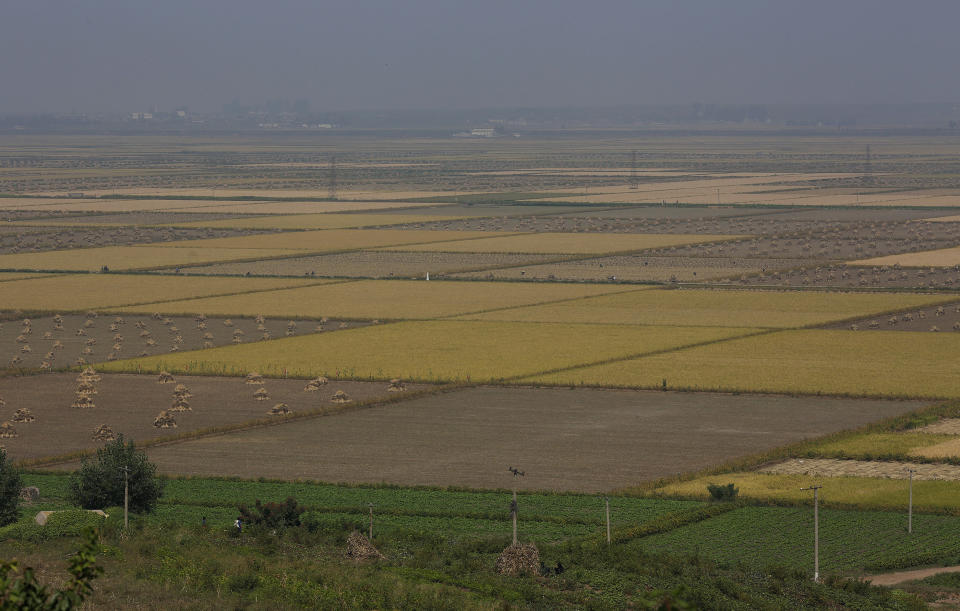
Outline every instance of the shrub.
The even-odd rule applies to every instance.
[[[22,486],[22,480],[20,471],[14,467],[8,459],[4,450],[0,448],[0,526],[4,526],[15,522],[19,516],[19,509],[20,493]]]
[[[68,571],[71,576],[61,590],[51,591],[48,586],[38,583],[33,569],[27,566],[19,576],[20,570],[16,561],[0,563],[0,609],[27,609],[39,611],[66,611],[80,607],[84,599],[92,593],[91,582],[103,572],[103,568],[97,565],[95,555],[97,536],[93,529],[86,532],[85,540],[78,552],[70,557]]]
[[[280,503],[269,502],[264,504],[258,499],[252,509],[243,504],[239,505],[240,518],[245,524],[275,528],[300,526],[301,522],[300,517],[306,509],[301,507],[294,498],[288,497],[284,502]]]
[[[124,468],[129,468],[129,504],[132,512],[150,512],[162,494],[164,482],[156,476],[156,466],[148,461],[145,453],[136,449],[132,441],[126,443],[122,434],[99,450],[95,460],[83,459],[80,470],[71,479],[71,497],[74,503],[86,509],[94,509],[112,506],[124,506]]]
[[[733,501],[738,497],[739,490],[734,483],[728,483],[730,484],[722,485],[708,484],[707,488],[711,496],[711,499],[717,501]]]

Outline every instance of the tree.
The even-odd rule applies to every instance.
[[[37,581],[33,568],[28,567],[23,570],[22,576],[17,576],[20,571],[17,561],[0,562],[0,611],[12,610],[45,611],[67,611],[79,608],[85,598],[92,593],[91,582],[103,572],[103,568],[96,564],[97,533],[92,529],[85,533],[83,544],[76,554],[70,557],[68,571],[72,577],[63,585],[63,589],[51,591],[48,586],[42,585]]]
[[[261,525],[272,528],[294,527],[302,525],[300,518],[306,509],[299,505],[294,498],[288,497],[285,502],[279,503],[272,502],[262,503],[258,498],[253,509],[244,504],[239,505],[240,518],[245,524],[256,525]]]
[[[22,485],[21,473],[8,459],[4,450],[0,447],[0,526],[4,526],[15,522],[19,517],[19,504]]]
[[[71,495],[73,502],[85,509],[100,509],[124,504],[124,470],[129,469],[128,481],[129,487],[129,504],[132,512],[150,512],[163,493],[163,481],[156,476],[156,466],[149,462],[144,452],[136,450],[133,441],[126,442],[121,433],[116,440],[97,450],[96,460],[83,459],[80,469],[73,477],[71,483]]]

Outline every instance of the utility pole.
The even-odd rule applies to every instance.
[[[637,189],[639,185],[639,182],[637,174],[637,151],[633,149],[631,156],[630,188],[631,189]]]
[[[373,534],[373,504],[372,502],[368,504],[369,508],[369,533],[368,539],[372,542]]]
[[[129,492],[129,475],[130,469],[127,465],[120,468],[124,475],[124,528],[126,529],[128,526]]]
[[[510,466],[507,470],[513,474],[513,490],[510,508],[512,519],[512,545],[517,545],[517,520],[518,508],[516,484],[518,478],[524,476],[526,473]]]
[[[607,544],[610,545],[611,541],[610,513],[609,497],[605,497],[605,503],[606,525],[606,534]]]
[[[329,163],[328,186],[328,198],[332,200],[337,200],[337,182],[336,159],[335,155],[331,155]]]
[[[814,494],[814,581],[819,583],[819,527],[818,504],[818,492],[822,487],[822,485],[816,485],[806,488],[801,488],[801,491],[813,490]]]
[[[909,490],[908,513],[908,533],[912,535],[912,501],[913,497],[912,490],[912,486],[913,476],[916,471],[912,469],[908,469],[909,479]]]

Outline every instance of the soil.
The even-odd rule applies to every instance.
[[[139,244],[253,235],[273,232],[269,230],[242,230],[198,228],[124,227],[91,228],[85,227],[67,228],[62,227],[28,227],[22,232],[12,234],[0,235],[0,254],[26,253],[75,248]]]
[[[960,331],[960,302],[937,307],[917,308],[877,317],[861,319],[846,323],[833,324],[824,328],[847,329],[854,331],[908,331],[915,332]],[[957,280],[957,288],[960,289],[960,273],[953,273]]]
[[[714,465],[722,461],[918,409],[923,403],[912,402],[700,393],[479,387],[289,424],[151,448],[148,454],[164,473],[359,482],[446,486],[503,487],[512,484],[505,467],[516,465],[528,474],[519,483],[523,489],[602,491]]]
[[[874,575],[868,575],[863,578],[869,581],[875,586],[890,586],[910,581],[921,580],[936,575],[946,573],[955,573],[960,572],[960,566],[951,566],[949,567],[935,567]]]
[[[88,363],[107,361],[112,353],[117,358],[131,358],[145,352],[149,355],[166,354],[175,350],[180,351],[202,349],[206,340],[215,346],[232,344],[235,330],[241,330],[243,343],[261,340],[264,332],[257,329],[258,323],[252,318],[209,318],[204,329],[199,328],[194,317],[175,316],[163,318],[172,322],[168,325],[150,316],[124,316],[116,331],[110,329],[116,318],[111,315],[101,315],[93,318],[83,315],[63,315],[62,331],[56,330],[53,316],[31,319],[31,333],[27,334],[20,318],[0,321],[0,369],[36,369],[47,359],[54,370],[74,366],[80,356]],[[265,319],[263,325],[272,338],[284,337],[288,329],[286,319]],[[370,323],[330,320],[323,324],[323,332],[330,332],[345,328],[364,326]],[[297,321],[292,335],[315,333],[320,320]],[[64,348],[56,349],[52,346],[59,340]],[[175,343],[174,338],[179,335],[183,340],[182,344]],[[45,358],[48,352],[53,352],[54,360]],[[124,338],[118,342],[113,338],[119,334]],[[145,325],[144,330],[136,326],[139,321]],[[202,339],[209,332],[214,339]],[[142,331],[148,331],[151,336],[141,336]],[[87,320],[91,320],[94,326],[86,327]],[[155,346],[148,345],[149,339],[154,339]],[[114,344],[120,344],[120,350],[113,350]],[[19,357],[20,362],[12,363],[13,357]],[[22,350],[25,345],[30,347],[29,353]],[[82,328],[85,335],[76,334]],[[16,341],[21,335],[26,341]],[[44,335],[49,332],[51,337],[44,339]],[[233,326],[224,325],[228,319]],[[88,340],[94,340],[94,344],[88,345]],[[91,352],[84,354],[86,348]]]
[[[270,399],[258,401],[252,395],[259,386],[246,384],[243,378],[232,378],[177,375],[175,384],[158,384],[156,375],[104,374],[93,397],[96,407],[85,409],[71,408],[75,395],[77,372],[35,376],[0,378],[0,395],[6,404],[0,411],[0,420],[8,420],[16,409],[29,408],[37,419],[31,423],[15,423],[19,438],[0,440],[13,460],[20,460],[62,454],[99,446],[90,438],[100,424],[108,424],[114,432],[139,441],[210,427],[239,423],[267,417],[271,407],[283,401],[294,412],[335,405],[329,399],[338,390],[343,390],[352,400],[365,400],[396,395],[387,391],[387,382],[365,382],[331,381],[319,391],[304,392],[305,379],[264,379]],[[173,413],[178,426],[174,429],[156,429],[152,421],[163,410],[171,408],[173,390],[177,383],[186,385],[193,396],[188,399],[192,411]],[[407,384],[407,392],[428,388],[421,384]]]
[[[843,289],[851,288],[866,289],[876,289],[905,288],[926,291],[932,290],[941,291],[960,290],[960,271],[955,267],[917,268],[899,268],[888,266],[861,266],[837,264],[825,261],[806,261],[803,266],[786,269],[772,265],[762,272],[744,277],[732,278],[720,283],[746,287],[809,287]]]
[[[473,269],[488,269],[502,266],[523,265],[553,259],[553,255],[516,255],[510,254],[403,252],[389,251],[361,251],[348,253],[300,257],[267,261],[240,263],[230,263],[184,268],[186,272],[192,274],[232,275],[285,276],[303,276],[311,273],[315,276],[342,277],[385,278],[423,277],[427,272],[437,277],[444,273]]]

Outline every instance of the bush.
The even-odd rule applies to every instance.
[[[93,509],[124,505],[124,475],[123,468],[129,468],[129,509],[134,512],[147,512],[151,511],[163,493],[163,481],[156,476],[156,466],[148,461],[145,452],[136,450],[133,441],[125,442],[122,433],[116,439],[97,451],[96,460],[83,459],[80,470],[71,479],[71,497],[74,503],[86,509]]]
[[[32,568],[25,568],[21,575],[17,562],[0,562],[0,609],[27,609],[39,611],[66,611],[80,607],[84,599],[92,593],[91,582],[103,572],[103,568],[97,565],[95,555],[97,536],[96,531],[90,530],[86,534],[84,542],[79,551],[70,557],[68,571],[71,576],[61,590],[51,590],[48,586],[39,584]]]
[[[15,522],[19,516],[19,509],[20,493],[22,486],[22,480],[20,471],[14,467],[8,459],[4,450],[0,448],[0,526],[4,526]]]
[[[711,496],[711,499],[717,501],[733,501],[738,497],[739,490],[733,482],[726,485],[722,485],[708,484],[707,488]]]
[[[240,518],[245,524],[256,526],[265,526],[271,528],[296,527],[301,525],[300,515],[304,513],[305,508],[301,507],[294,498],[288,497],[284,502],[280,503],[269,502],[264,504],[257,500],[253,510],[242,504],[239,506]]]

